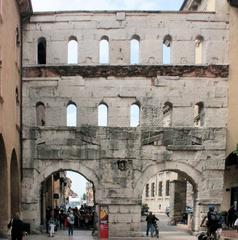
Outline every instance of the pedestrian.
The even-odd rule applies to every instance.
[[[74,224],[74,220],[75,218],[73,212],[72,208],[71,210],[70,208],[69,213],[67,218],[68,226],[68,233],[69,237],[71,235],[73,235]]]
[[[54,217],[52,216],[51,216],[48,223],[49,229],[49,235],[47,236],[51,237],[54,237],[55,231],[56,221]]]
[[[207,235],[208,237],[213,236],[214,240],[216,240],[220,237],[217,236],[217,231],[220,227],[221,229],[221,217],[219,213],[215,211],[215,210],[214,206],[210,206],[206,216],[204,217],[200,226],[203,226],[207,218],[207,220],[206,224],[207,230]]]
[[[157,232],[155,228],[156,219],[157,220],[159,219],[155,217],[156,216],[151,213],[153,212],[149,212],[149,214],[146,218],[147,224],[146,236],[148,236],[149,232],[151,232],[151,236],[152,238],[154,232],[155,230],[156,232],[156,236],[157,234]]]
[[[19,213],[15,213],[14,217],[12,218],[8,224],[8,229],[11,229],[11,240],[22,240],[24,234],[23,227],[24,229],[24,224],[22,220],[20,220]]]
[[[49,233],[49,227],[48,223],[50,219],[52,214],[51,215],[52,209],[49,205],[46,210],[46,223],[45,221],[46,225],[46,233]]]
[[[235,215],[236,211],[234,205],[233,206],[232,205],[228,211],[228,217],[227,215],[228,219],[228,227],[231,228],[233,227],[234,222],[236,219],[236,213]]]

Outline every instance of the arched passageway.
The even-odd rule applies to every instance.
[[[20,208],[19,209],[20,205],[20,179],[19,168],[18,164],[17,157],[15,150],[12,151],[11,161],[10,172],[11,190],[11,213],[12,217],[16,212],[19,212]]]
[[[169,207],[170,209],[169,216],[170,214],[171,223],[175,223],[183,221],[183,214],[186,210],[186,207],[190,201],[190,203],[188,207],[192,207],[193,215],[193,219],[189,223],[189,227],[193,230],[198,230],[199,226],[200,213],[198,209],[199,183],[203,181],[202,175],[198,171],[191,167],[187,164],[179,163],[171,163],[173,162],[165,164],[157,164],[148,166],[145,170],[142,175],[138,180],[135,187],[135,191],[139,191],[142,197],[142,203],[144,203],[147,196],[149,200],[151,194],[155,200],[157,194],[158,199],[163,196],[159,196],[165,194],[169,195],[169,201],[165,201],[166,206],[162,206],[160,202],[156,207],[159,213],[161,207],[161,212],[164,208]],[[174,173],[168,178],[169,174],[164,180],[162,175],[166,175],[168,173]],[[189,191],[190,196],[189,202],[187,192]],[[157,178],[161,173],[161,180]],[[153,178],[157,179],[157,185]],[[165,188],[168,188],[168,180],[169,182],[169,190]],[[155,208],[150,210],[155,212]]]
[[[4,233],[5,228],[6,230],[7,223],[9,219],[8,214],[8,203],[9,205],[8,196],[8,190],[7,171],[7,159],[5,146],[3,137],[0,133],[0,175],[1,177],[0,182],[0,186],[1,192],[4,194],[1,194],[0,203],[0,232]]]
[[[74,215],[74,228],[88,230],[93,228],[94,219],[95,213],[95,195],[94,184],[78,172],[73,171],[69,170],[65,170],[61,169],[61,170],[51,173],[45,180],[41,182],[41,208],[41,225],[45,226],[47,233],[48,231],[48,222],[52,214],[56,220],[56,224],[59,229],[65,229],[68,215],[71,208]]]
[[[185,175],[180,172],[165,171],[161,171],[151,177],[149,181],[145,184],[142,196],[142,210],[145,211],[146,210],[155,214],[159,216],[167,215],[170,219],[171,224],[181,223],[187,225],[187,229],[191,229],[192,225],[192,217],[194,206],[194,186],[191,184],[186,175]]]

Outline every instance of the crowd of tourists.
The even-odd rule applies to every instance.
[[[85,205],[81,205],[80,209],[76,207],[74,208],[69,207],[67,210],[64,208],[59,208],[57,205],[53,210],[51,207],[47,207],[46,212],[46,231],[49,235],[50,236],[54,236],[54,232],[58,230],[58,229],[63,230],[69,229],[68,230],[68,235],[73,235],[73,231],[74,229],[78,229],[93,230],[94,226],[94,222],[95,212],[94,207],[89,206]]]

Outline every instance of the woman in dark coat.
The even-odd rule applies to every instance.
[[[15,214],[15,215],[10,221],[8,225],[9,230],[11,227],[11,239],[14,240],[22,240],[23,234],[23,227],[24,223],[23,225],[22,219],[21,221],[18,213]]]

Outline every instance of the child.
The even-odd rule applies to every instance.
[[[49,232],[49,237],[54,237],[54,231],[56,223],[55,225],[55,219],[52,217],[51,217],[48,222],[49,228],[50,229]]]

